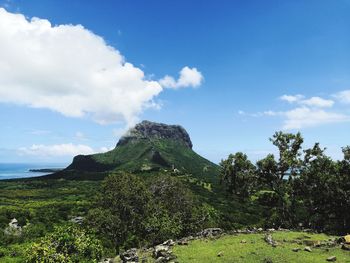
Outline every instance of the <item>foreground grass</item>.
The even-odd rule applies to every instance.
[[[267,244],[264,240],[264,234],[251,234],[229,235],[213,240],[194,240],[187,246],[174,246],[173,251],[176,256],[179,263],[184,262],[208,263],[221,262],[300,262],[304,263],[313,262],[327,262],[326,259],[331,256],[337,256],[337,262],[350,262],[350,251],[341,250],[339,246],[335,247],[311,247],[312,251],[308,252],[304,251],[305,243],[312,241],[325,241],[332,237],[322,234],[307,234],[300,232],[276,232],[271,235],[280,244],[275,248]],[[300,252],[293,252],[292,248],[301,248]],[[221,256],[217,257],[220,252]]]

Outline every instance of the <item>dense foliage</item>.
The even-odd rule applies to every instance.
[[[214,212],[207,206],[203,206],[198,203],[190,190],[185,187],[179,180],[168,175],[161,175],[152,179],[152,183],[146,184],[141,178],[131,174],[122,173],[118,173],[109,176],[105,180],[97,200],[95,209],[90,210],[89,215],[86,221],[89,226],[97,230],[101,238],[115,248],[117,252],[122,248],[126,248],[143,244],[152,244],[163,241],[166,239],[180,237],[198,230],[207,224],[210,224]]]
[[[39,242],[32,245],[27,251],[26,262],[31,263],[67,263],[90,262],[97,262],[102,256],[102,247],[100,243],[96,238],[79,227],[75,225],[68,225],[60,227],[56,227],[54,232],[42,238]]]
[[[257,202],[267,208],[265,214],[265,224],[286,227],[306,227],[321,231],[344,233],[350,228],[350,202],[349,198],[350,192],[350,147],[343,147],[344,159],[340,161],[335,161],[328,157],[317,142],[311,149],[302,149],[303,139],[299,133],[295,134],[277,132],[270,140],[278,149],[278,159],[272,153],[258,161],[254,167],[245,154],[241,153],[232,154],[220,163],[221,169],[221,181],[231,196],[241,196]]]

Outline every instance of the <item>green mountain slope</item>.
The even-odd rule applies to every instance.
[[[79,155],[74,158],[72,164],[62,171],[49,176],[52,178],[92,179],[92,177],[97,179],[112,171],[125,171],[135,173],[149,173],[161,171],[170,171],[189,174],[199,179],[209,181],[214,181],[218,173],[218,166],[202,157],[192,150],[192,144],[187,133],[181,126],[160,124],[146,121],[143,121],[121,138],[115,148],[109,152],[90,155]]]

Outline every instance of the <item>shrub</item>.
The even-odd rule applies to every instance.
[[[55,227],[55,231],[41,239],[38,243],[35,243],[31,248],[26,251],[26,262],[31,263],[64,263],[87,262],[97,262],[102,256],[102,247],[99,241],[78,226],[70,225]]]

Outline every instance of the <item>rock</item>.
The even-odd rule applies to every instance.
[[[302,249],[298,248],[293,248],[292,251],[294,252],[298,252]]]
[[[222,257],[224,255],[223,252],[224,251],[220,251],[217,255],[217,257]]]
[[[206,229],[198,233],[197,235],[203,237],[212,237],[217,236],[223,233],[223,230],[220,228],[210,228]]]
[[[244,240],[242,240],[239,242],[243,244],[247,243],[247,241],[243,239]]]
[[[169,252],[170,249],[169,246],[165,245],[161,244],[163,245],[157,245],[154,249],[154,255],[156,258],[160,256],[161,256],[160,253],[165,252]]]
[[[336,256],[331,256],[326,259],[326,260],[330,262],[335,262],[337,260]]]
[[[167,261],[165,257],[161,257],[157,258],[155,262],[158,263],[163,263],[167,262]]]
[[[76,216],[78,217],[74,217],[70,219],[70,222],[75,223],[81,225],[83,223],[84,217],[80,216]]]
[[[343,237],[346,244],[350,244],[350,235],[347,235]]]
[[[348,251],[350,251],[350,245],[346,244],[343,244],[341,247],[341,249]]]
[[[130,262],[138,262],[139,260],[139,258],[137,254],[137,249],[135,248],[131,248],[133,249],[130,249],[124,252],[120,255],[120,257],[123,263]]]
[[[262,232],[263,230],[263,228],[258,228],[257,230],[258,232]]]
[[[176,258],[172,253],[169,246],[165,245],[161,244],[163,245],[157,245],[154,249],[153,253],[153,257],[156,258],[156,262],[168,262]]]
[[[312,252],[312,249],[308,246],[307,245],[304,249],[304,251],[308,252]]]
[[[143,121],[138,124],[133,128],[128,131],[127,134],[121,137],[117,145],[118,146],[123,145],[129,142],[140,139],[170,139],[182,143],[187,147],[192,149],[192,143],[188,134],[184,128],[178,125],[169,125],[147,121]]]
[[[8,225],[8,227],[4,229],[4,231],[5,235],[20,236],[22,233],[22,227],[18,225],[18,222],[16,218],[13,218]]]
[[[271,228],[266,230],[269,232],[274,232],[276,230],[273,228]]]
[[[168,240],[162,243],[162,245],[171,246],[175,245],[175,242],[171,239]]]
[[[272,235],[270,234],[266,234],[264,238],[265,242],[274,247],[278,246],[277,245],[277,244],[273,239]]]
[[[179,245],[188,245],[188,241],[186,240],[180,240],[176,243]]]

